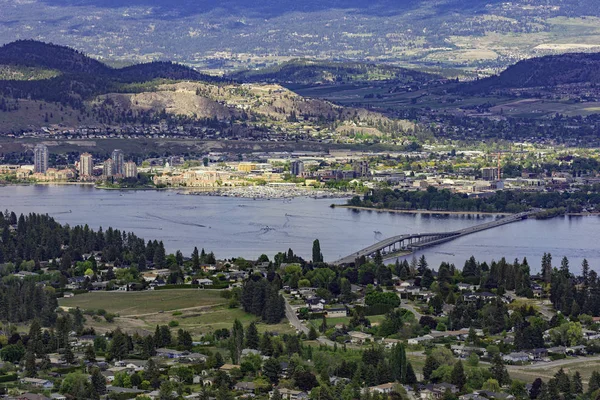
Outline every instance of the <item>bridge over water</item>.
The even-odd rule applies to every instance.
[[[350,264],[362,257],[373,257],[379,250],[383,255],[403,251],[414,251],[444,243],[467,235],[526,219],[531,215],[540,212],[539,208],[529,211],[520,213],[500,218],[493,221],[455,231],[448,232],[407,234],[395,236],[381,241],[338,260],[333,263],[335,265]]]

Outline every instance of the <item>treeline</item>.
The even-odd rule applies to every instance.
[[[41,322],[43,326],[53,326],[56,320],[56,311],[58,304],[53,288],[46,288],[38,284],[32,279],[21,280],[17,278],[0,280],[0,321],[6,321],[12,323],[19,323],[37,319]]]
[[[167,265],[165,249],[162,241],[145,241],[134,234],[110,228],[105,231],[101,228],[95,231],[87,226],[77,226],[61,225],[48,215],[36,214],[21,215],[17,217],[15,212],[8,212],[0,213],[0,230],[2,234],[2,242],[0,246],[0,263],[14,263],[17,271],[23,265],[34,271],[40,270],[40,261],[50,261],[51,265],[62,271],[67,271],[76,261],[85,261],[82,255],[94,253],[101,253],[103,261],[124,265],[136,264],[141,271],[151,264],[157,267],[163,267]],[[91,256],[90,263],[95,266],[96,260]],[[34,261],[33,265],[29,268],[29,263],[23,263],[30,260]]]
[[[565,257],[561,260],[561,266],[557,268],[552,268],[552,258],[550,254],[545,254],[542,266],[545,281],[550,284],[550,299],[555,309],[561,311],[562,314],[576,318],[583,314],[589,315],[595,317],[600,316],[600,280],[596,271],[590,268],[588,262],[584,259],[582,263],[582,274],[577,276],[570,272],[569,260]]]
[[[453,193],[446,189],[439,190],[433,187],[429,187],[424,191],[393,190],[389,189],[374,190],[364,195],[362,200],[358,195],[347,201],[349,206],[383,209],[404,210],[415,210],[419,209],[435,211],[486,212],[500,212],[517,213],[533,208],[542,208],[553,209],[564,208],[566,212],[580,212],[585,208],[600,206],[600,185],[596,184],[582,187],[579,191],[573,193],[567,192],[562,193],[499,191],[489,197],[483,198],[470,198],[465,194]]]
[[[280,288],[280,280],[269,282],[267,279],[259,278],[255,280],[254,277],[244,283],[241,296],[241,302],[242,306],[245,311],[262,318],[267,323],[272,324],[279,323],[285,316],[285,302],[283,298],[278,292]]]

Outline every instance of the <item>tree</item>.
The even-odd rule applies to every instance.
[[[530,399],[535,400],[533,399],[537,399],[540,394],[541,390],[542,382],[541,378],[536,378],[532,384],[529,394]]]
[[[246,331],[246,347],[252,349],[258,349],[260,340],[255,321],[251,322]]]
[[[510,377],[502,359],[500,354],[495,354],[492,361],[492,365],[489,369],[491,376],[493,376],[501,386],[505,385],[510,384]]]
[[[144,371],[144,379],[149,382],[152,387],[156,389],[160,386],[160,373],[153,359],[149,359]]]
[[[310,340],[315,340],[318,338],[318,334],[316,330],[312,324],[309,331],[308,338]]]
[[[96,354],[93,346],[91,344],[86,347],[85,355],[85,359],[90,362],[95,362],[96,360]]]
[[[194,247],[194,249],[192,253],[192,268],[194,271],[198,271],[200,268],[200,258],[199,253],[197,247]]]
[[[106,392],[106,379],[102,374],[99,368],[95,367],[92,369],[91,376],[91,384],[95,392],[100,395],[104,395]]]
[[[67,374],[63,380],[60,388],[60,392],[64,394],[69,395],[77,399],[85,399],[89,397],[90,389],[90,384],[86,376],[79,372],[75,372]]]
[[[323,262],[323,255],[321,252],[320,243],[318,239],[315,239],[313,243],[312,254],[312,259],[313,263],[319,263]]]
[[[236,319],[233,325],[232,332],[230,340],[230,349],[232,360],[234,364],[238,364],[240,359],[243,348],[244,340],[244,332],[243,327],[240,321]]]
[[[36,362],[35,354],[32,349],[28,349],[25,355],[25,376],[30,377],[35,377],[37,373]]]
[[[467,381],[466,375],[465,374],[463,365],[461,360],[460,360],[455,363],[455,364],[452,371],[451,379],[451,383],[455,385],[462,391]]]
[[[263,369],[263,373],[272,384],[276,385],[279,381],[279,376],[281,369],[279,362],[275,358],[271,357],[264,362]]]
[[[575,371],[575,372],[571,380],[571,389],[570,391],[572,394],[579,395],[583,393],[583,386],[582,379],[581,375],[579,371]]]

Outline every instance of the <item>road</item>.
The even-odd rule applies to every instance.
[[[305,333],[307,336],[309,332],[309,328],[308,328],[304,325],[302,323],[299,319],[289,303],[287,297],[283,295],[285,302],[285,309],[286,317],[290,323],[295,329],[304,333]]]
[[[410,304],[403,302],[402,301],[400,307],[407,310],[412,312],[414,315],[416,319],[416,321],[419,321],[421,319],[422,315],[415,307]]]

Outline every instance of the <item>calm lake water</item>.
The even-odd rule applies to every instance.
[[[88,225],[93,229],[111,227],[133,232],[146,239],[163,240],[168,251],[180,250],[189,255],[195,246],[214,252],[218,258],[242,257],[255,258],[264,253],[271,257],[276,253],[291,248],[300,255],[310,260],[313,240],[319,238],[325,260],[332,261],[390,236],[407,233],[450,231],[489,221],[491,216],[437,216],[384,213],[328,207],[332,203],[342,204],[345,200],[299,198],[291,200],[259,200],[202,196],[180,195],[173,191],[106,191],[87,186],[0,186],[0,208],[22,213],[47,213],[63,223]],[[442,260],[452,262],[461,267],[472,254],[479,260],[497,260],[504,256],[510,261],[526,256],[533,271],[537,271],[543,252],[551,252],[556,266],[564,255],[568,257],[573,271],[578,271],[583,258],[587,258],[592,268],[600,272],[600,217],[566,217],[543,221],[528,220],[481,232],[423,251],[432,267],[437,267]]]

